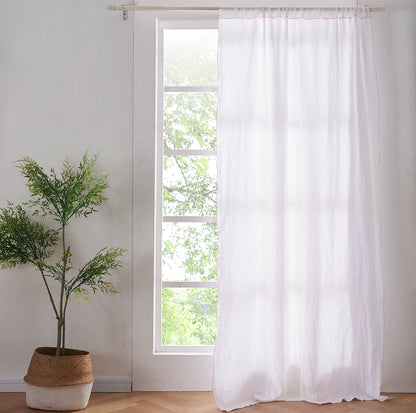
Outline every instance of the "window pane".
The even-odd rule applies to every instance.
[[[217,278],[217,271],[216,266],[217,262],[218,240],[217,228],[216,224],[206,223],[163,223],[162,240],[162,279],[165,281],[215,281]]]
[[[164,30],[164,86],[216,86],[218,77],[217,72],[217,53],[218,31],[211,29],[195,29],[191,30]]]
[[[216,216],[216,158],[212,156],[165,156],[163,162],[163,214],[183,216],[189,215]]]
[[[162,288],[162,345],[214,345],[216,333],[217,299],[217,290],[212,288]]]
[[[217,101],[217,93],[164,93],[164,149],[216,149],[216,123]]]

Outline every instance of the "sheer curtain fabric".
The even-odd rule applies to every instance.
[[[221,410],[230,410],[263,401],[284,400],[304,400],[316,403],[337,402],[354,399],[380,399],[383,319],[383,296],[380,262],[380,225],[376,192],[376,177],[379,161],[379,109],[370,11],[367,7],[356,8],[278,9],[226,9],[219,12],[219,76],[218,145],[219,309],[214,378],[214,395]]]

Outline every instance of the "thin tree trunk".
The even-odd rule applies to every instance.
[[[62,335],[62,355],[65,356],[65,348],[66,330],[66,311],[68,303],[69,296],[66,295],[65,300],[65,302],[63,314],[63,318]],[[69,252],[69,249],[68,250]]]
[[[45,285],[48,293],[49,297],[51,303],[55,314],[57,319],[59,319],[59,316],[56,308],[55,303],[53,298],[48,284],[42,267],[38,264],[37,263],[38,268],[40,271]]]
[[[57,324],[57,342],[56,351],[55,355],[58,356],[62,355],[61,354],[62,333],[62,322],[61,318],[59,318]]]
[[[62,334],[63,337],[62,344],[63,342],[62,347],[62,356],[65,356],[65,324],[66,324],[64,319],[63,324],[63,331],[62,329],[63,333]]]
[[[62,337],[64,321],[64,312],[63,308],[64,302],[65,278],[67,261],[69,252],[69,247],[67,252],[66,248],[65,237],[65,225],[63,225],[62,232],[62,237],[63,259],[63,263],[62,274],[61,285],[60,298],[59,311],[58,330],[57,343],[56,352],[56,356],[60,356],[61,354],[62,341]]]

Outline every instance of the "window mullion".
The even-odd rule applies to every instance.
[[[217,217],[215,216],[163,216],[163,222],[185,222],[190,223],[194,222],[211,223],[216,223],[217,221]]]
[[[167,93],[218,93],[219,89],[217,86],[164,86],[164,92]]]
[[[216,156],[218,152],[214,149],[164,149],[163,153],[165,157],[166,156]]]
[[[162,288],[217,288],[218,286],[218,282],[216,281],[162,281]]]

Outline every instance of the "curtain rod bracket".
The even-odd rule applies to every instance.
[[[108,5],[107,8],[108,11],[122,11],[122,17],[124,21],[127,21],[128,19],[128,11],[131,10],[131,11],[135,10],[130,7],[130,8],[127,6],[123,4],[118,6],[114,5]]]

